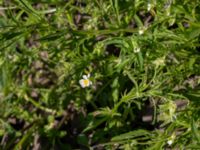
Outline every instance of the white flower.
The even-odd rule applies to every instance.
[[[164,66],[165,64],[165,57],[159,57],[161,58],[157,58],[157,59],[153,61],[153,64],[157,66]]]
[[[139,53],[140,52],[140,48],[139,47],[135,47],[137,48],[134,48],[134,53]]]
[[[139,29],[139,35],[141,35],[145,32],[144,31],[143,29]]]
[[[168,138],[167,144],[170,146],[172,145],[174,141],[176,136],[175,136],[174,132],[171,136],[171,137]]]
[[[139,32],[138,30],[139,35],[145,34],[144,33],[147,29],[147,27],[143,26],[145,27],[139,27]]]
[[[152,10],[151,9],[151,5],[152,4],[148,3],[147,8],[148,11]]]
[[[83,75],[83,79],[79,80],[79,84],[80,84],[82,88],[88,87],[93,84],[92,83],[89,79],[90,78],[90,74],[86,75]]]
[[[170,147],[173,143],[173,141],[172,140],[168,140],[167,142]]]

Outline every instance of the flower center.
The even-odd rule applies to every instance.
[[[88,86],[89,84],[89,80],[87,79],[86,78],[83,82],[85,86]]]

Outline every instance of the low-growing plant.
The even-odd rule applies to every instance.
[[[32,149],[36,150],[43,149],[123,149],[127,150],[142,149],[154,150],[167,149],[200,149],[200,121],[199,117],[200,111],[199,107],[200,89],[200,51],[199,47],[200,33],[200,2],[196,0],[191,1],[185,0],[147,0],[70,0],[66,1],[60,0],[18,0],[8,1],[0,0],[0,93],[0,102],[1,106],[0,113],[0,148],[5,150]]]

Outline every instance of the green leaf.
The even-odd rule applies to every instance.
[[[195,102],[199,102],[200,96],[200,90],[192,90],[194,91],[189,91],[182,94],[190,100]]]
[[[15,0],[27,13],[32,15],[35,16],[39,21],[41,18],[37,12],[27,0]]]
[[[185,148],[196,150],[199,150],[200,149],[200,145],[190,145]]]
[[[89,122],[88,126],[83,130],[83,134],[84,133],[93,129],[100,125],[108,119],[107,117],[104,117],[100,119],[95,119]]]
[[[45,42],[53,41],[59,39],[61,38],[59,37],[62,37],[65,33],[66,32],[62,32],[58,33],[53,33],[45,36],[38,39],[36,40],[40,41]]]
[[[192,132],[194,137],[199,144],[200,144],[200,134],[194,121],[194,119],[192,119],[191,128],[192,126]]]
[[[200,34],[200,23],[192,23],[191,22],[190,27],[186,32],[186,34],[190,40],[191,39],[197,38]]]
[[[126,140],[134,138],[138,138],[142,136],[148,136],[146,137],[150,136],[150,133],[148,131],[141,129],[138,130],[129,132],[122,134],[119,135],[112,138],[111,141],[119,141]]]
[[[137,52],[137,56],[136,54],[138,62],[140,70],[141,72],[143,69],[143,57],[141,52],[139,52],[138,54]]]
[[[111,85],[112,89],[112,93],[113,101],[116,102],[118,101],[119,93],[119,77],[116,77],[113,81]]]
[[[9,92],[10,87],[12,83],[11,81],[12,81],[10,69],[11,69],[9,64],[7,63],[9,62],[4,62],[0,67],[0,89],[1,89],[3,90],[5,95],[7,95]]]
[[[2,34],[2,38],[5,40],[10,40],[18,36],[22,35],[23,32],[19,31],[21,32],[15,32],[11,30],[12,31],[7,32]]]

